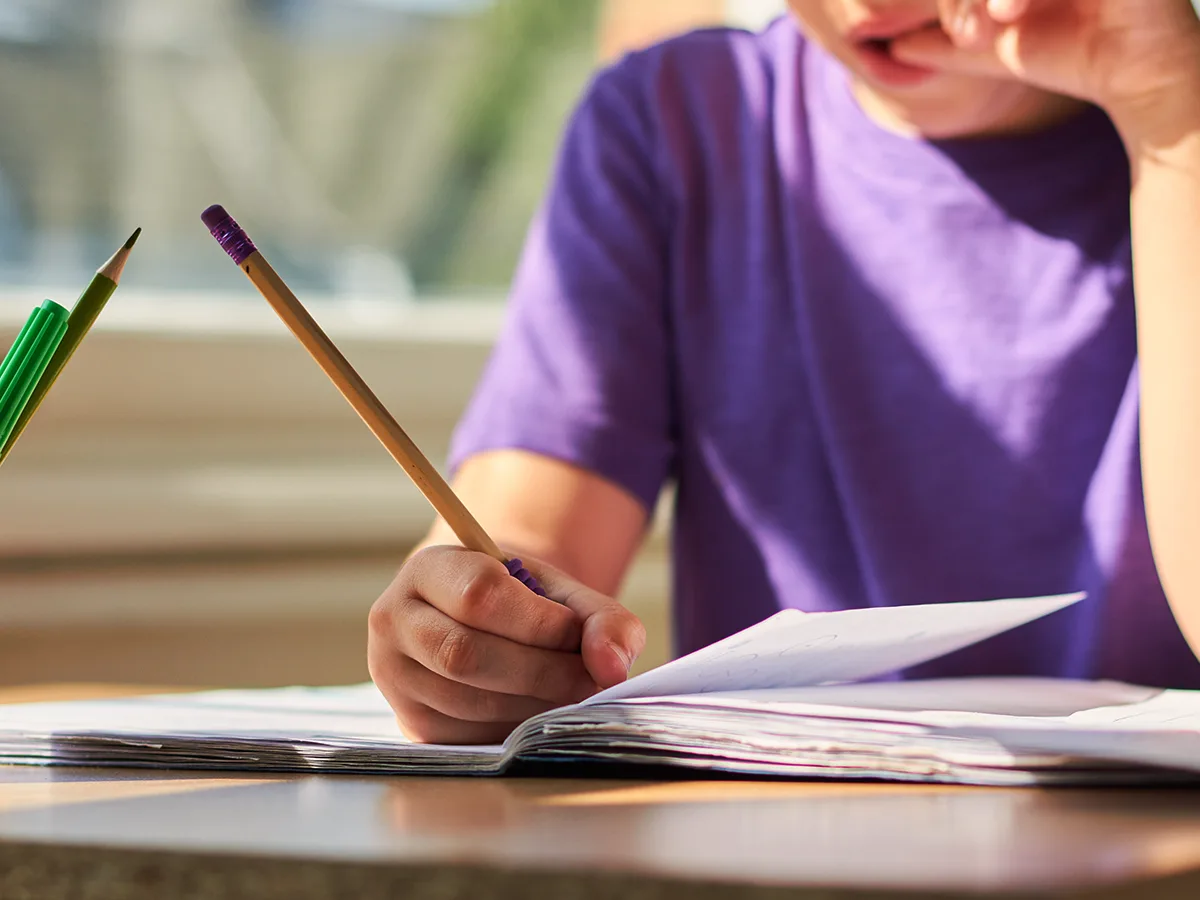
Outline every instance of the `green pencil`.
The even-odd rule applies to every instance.
[[[75,303],[68,320],[66,333],[26,403],[14,427],[0,450],[0,464],[4,461],[52,386],[90,329],[116,288],[133,246],[142,231],[139,227],[115,254],[101,267]]]

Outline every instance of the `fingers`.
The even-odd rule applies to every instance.
[[[482,745],[502,743],[508,735],[520,723],[482,723],[459,720],[406,698],[393,706],[401,731],[408,739],[419,743],[457,745]]]
[[[581,647],[583,661],[590,676],[601,689],[626,681],[631,666],[644,649],[646,638],[645,628],[639,619],[614,599],[587,588],[539,561],[528,559],[525,564],[540,582],[549,595],[559,598],[583,623]]]
[[[962,74],[989,77],[1013,77],[1012,69],[995,53],[995,43],[992,37],[983,38],[980,31],[972,32],[971,44],[967,46],[961,36],[952,37],[945,31],[938,29],[925,29],[895,38],[891,45],[891,52],[898,61]]]
[[[986,41],[992,30],[988,4],[988,0],[939,0],[939,15],[943,29],[953,45],[963,48],[972,48],[980,46]]]
[[[564,605],[534,594],[509,573],[501,563],[486,556],[457,547],[430,547],[416,554],[401,571],[399,589],[404,594],[419,597],[451,618],[472,628],[525,645],[552,650],[576,651],[580,645],[582,624],[580,618]]]
[[[1000,30],[1017,22],[1028,14],[1033,0],[939,0],[939,16],[943,29],[954,45],[963,48],[980,48],[994,41]]]
[[[554,601],[533,594],[494,559],[458,548],[428,548],[412,558],[370,611],[368,661],[371,676],[392,707],[404,732],[414,740],[447,743],[500,741],[516,724],[552,707],[581,701],[601,688],[621,682],[646,643],[643,624],[616,601],[587,588],[548,566],[531,559],[526,563]]]
[[[410,658],[428,670],[458,683],[488,691],[526,696],[558,705],[576,702],[595,692],[595,684],[589,676],[580,654],[529,646],[476,629],[457,621],[418,597],[403,594],[389,602],[378,603],[372,612],[371,636],[397,655]],[[399,677],[398,667],[390,665],[384,677]]]
[[[891,52],[898,61],[914,64],[940,67],[951,59],[955,59],[963,54],[957,47],[946,31],[933,28],[928,28],[897,37],[891,42]]]
[[[397,656],[388,679],[404,684],[407,701],[427,708],[442,715],[458,721],[480,724],[503,725],[511,729],[512,725],[553,708],[553,703],[529,697],[479,689],[450,679],[428,669],[409,657]]]

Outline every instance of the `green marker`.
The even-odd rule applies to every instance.
[[[66,332],[69,314],[66,309],[47,299],[32,313],[0,366],[0,442],[7,441],[38,382],[48,367]]]
[[[15,410],[15,418],[5,427],[6,413],[13,414],[3,404],[3,379],[7,370],[0,367],[0,464],[4,461],[30,420],[88,332],[116,288],[133,246],[142,230],[138,227],[125,243],[99,270],[76,302],[66,321],[65,333],[60,335],[51,356],[47,358],[25,402]],[[31,324],[27,323],[9,355],[15,353]],[[62,311],[56,303],[51,305]],[[7,357],[3,366],[8,365]]]

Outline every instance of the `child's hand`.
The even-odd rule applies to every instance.
[[[368,661],[372,678],[390,703],[404,732],[412,739],[432,743],[491,743],[500,741],[521,721],[545,710],[584,699],[601,688],[621,682],[644,645],[644,629],[638,619],[614,601],[533,560],[524,560],[547,594],[560,602],[537,596],[509,574],[503,565],[487,556],[455,547],[432,547],[415,554],[372,608],[369,624]]]
[[[944,32],[932,28],[895,41],[892,52],[903,61],[954,71],[990,76],[1011,76],[1054,92],[1093,102],[1106,110],[1119,126],[1140,127],[1142,117],[1152,117],[1181,98],[1200,93],[1200,23],[1190,0],[939,0]]]

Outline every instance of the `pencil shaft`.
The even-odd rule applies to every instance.
[[[240,267],[357,413],[451,528],[466,548],[485,553],[502,562],[508,560],[412,440],[407,435],[380,401],[259,252],[255,251],[241,262]]]

